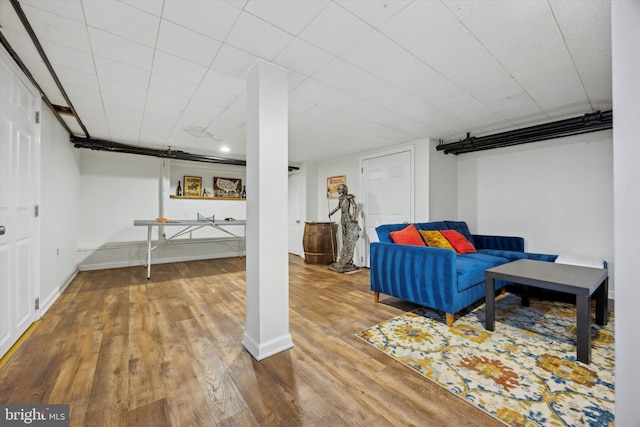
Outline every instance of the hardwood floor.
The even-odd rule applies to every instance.
[[[144,267],[80,272],[9,362],[0,371],[0,403],[69,403],[71,426],[470,426],[502,426],[499,422],[354,337],[354,333],[415,307],[410,304],[383,295],[379,304],[374,304],[367,269],[348,275],[328,271],[324,266],[306,265],[300,257],[290,256],[290,329],[295,347],[257,363],[241,344],[245,323],[245,259],[237,258],[154,265],[152,279],[147,281]]]

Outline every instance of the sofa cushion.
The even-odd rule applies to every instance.
[[[445,228],[455,230],[457,231],[466,237],[466,238],[471,244],[475,246],[475,243],[467,224],[465,221],[444,221],[447,227]]]
[[[468,241],[466,237],[457,231],[452,229],[448,230],[440,230],[440,232],[449,242],[458,254],[475,253],[476,251],[475,247]]]
[[[485,270],[503,264],[508,263],[509,259],[502,257],[481,253],[470,253],[457,256],[456,261],[456,271],[458,280],[457,287],[458,291],[460,292],[485,281]]]
[[[419,230],[420,234],[426,243],[430,247],[435,247],[449,249],[455,251],[455,249],[447,239],[440,231],[436,230]]]
[[[436,221],[432,222],[415,223],[417,229],[420,230],[439,230],[448,229],[448,227],[445,221]]]
[[[411,245],[418,246],[427,246],[414,225],[410,224],[401,230],[390,232],[390,236],[394,243],[399,244]]]
[[[555,262],[557,255],[544,254],[523,252],[517,251],[504,250],[492,249],[477,249],[478,254],[479,253],[506,258],[510,262],[515,261],[521,259],[528,259],[551,262]]]

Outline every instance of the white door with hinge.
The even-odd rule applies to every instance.
[[[362,181],[362,205],[361,226],[363,230],[361,248],[362,257],[360,259],[362,266],[369,267],[369,243],[379,241],[375,228],[381,224],[412,222],[413,218],[413,153],[412,149],[406,149],[402,151],[377,155],[362,159],[361,163]]]
[[[41,101],[35,90],[13,62],[4,49],[0,47],[0,357],[5,354],[37,317],[36,299],[39,292],[39,247],[37,198],[39,185],[39,124],[37,124]]]
[[[289,174],[288,181],[288,252],[303,257],[303,242],[304,224],[302,210],[302,205],[303,201],[302,196],[302,179],[299,173]]]

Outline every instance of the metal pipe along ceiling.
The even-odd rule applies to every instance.
[[[466,138],[452,143],[441,143],[435,148],[440,151],[444,150],[445,154],[451,153],[456,155],[471,152],[527,143],[604,130],[613,128],[613,117],[612,110],[601,112],[588,113],[582,116],[524,128],[480,137],[473,137],[468,133]]]
[[[133,154],[173,159],[201,162],[242,166],[246,166],[246,161],[242,160],[188,153],[183,151],[170,149],[164,150],[135,146],[99,139],[71,136],[71,142],[77,148],[86,148],[99,151],[104,151]],[[288,166],[289,171],[297,170],[300,168],[293,166]]]

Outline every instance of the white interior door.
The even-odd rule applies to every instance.
[[[4,50],[0,47],[0,228],[0,291],[0,357],[8,350],[36,318],[35,299],[39,288],[38,247],[36,211],[36,192],[39,174],[36,161],[39,154],[39,136],[35,118],[41,102],[30,85],[26,82]]]
[[[363,195],[362,212],[363,230],[361,256],[361,264],[369,268],[369,243],[378,241],[375,228],[381,224],[411,222],[413,209],[413,187],[412,150],[398,152],[362,159],[362,189]]]
[[[288,243],[289,253],[303,257],[303,240],[304,224],[302,210],[302,180],[300,174],[291,174],[288,178]]]

